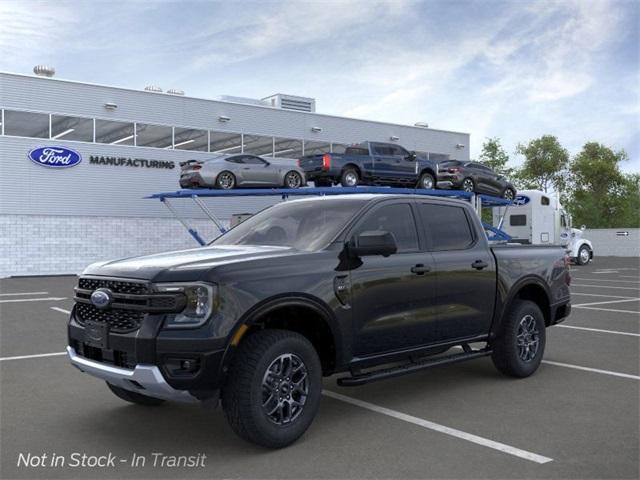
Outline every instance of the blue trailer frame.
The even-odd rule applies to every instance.
[[[479,215],[483,207],[491,207],[510,206],[512,202],[502,198],[482,194],[453,190],[431,190],[407,188],[379,187],[307,187],[298,189],[274,188],[270,189],[232,189],[228,190],[200,189],[179,190],[174,192],[163,192],[150,195],[144,198],[160,200],[182,224],[193,238],[202,246],[208,244],[197,231],[189,225],[187,221],[181,217],[170,201],[174,199],[191,199],[217,227],[221,234],[227,231],[219,220],[202,201],[201,198],[208,198],[256,196],[280,196],[284,201],[292,196],[321,196],[351,194],[381,194],[416,195],[452,198],[470,201]],[[488,224],[484,223],[485,231],[492,232],[492,236],[487,235],[489,241],[508,241],[512,238],[500,229]]]

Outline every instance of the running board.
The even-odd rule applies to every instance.
[[[471,350],[468,346],[465,352],[429,359],[429,358],[418,361],[413,361],[399,366],[388,368],[375,370],[347,377],[336,379],[339,386],[357,386],[362,385],[376,381],[395,377],[415,372],[421,370],[442,365],[450,364],[482,357],[490,355],[492,351],[489,347],[481,350]]]

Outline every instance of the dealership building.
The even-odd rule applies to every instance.
[[[96,261],[197,246],[184,228],[159,201],[143,198],[154,193],[178,190],[179,162],[192,159],[203,160],[222,153],[247,153],[294,160],[304,155],[328,152],[343,152],[346,145],[366,140],[397,143],[408,149],[426,153],[433,159],[469,159],[469,134],[432,129],[423,124],[411,126],[361,120],[315,113],[315,99],[281,94],[261,99],[222,97],[215,99],[192,98],[178,90],[163,91],[156,87],[135,90],[52,78],[53,70],[46,67],[36,67],[34,76],[0,72],[0,276],[78,273],[88,264]],[[228,223],[233,214],[252,213],[280,199],[268,197],[238,197],[205,200],[207,207],[221,220]],[[213,238],[217,229],[193,203],[188,201],[174,203],[178,211],[206,238]],[[73,158],[65,168],[52,168],[34,160],[34,151],[41,159],[57,151]]]

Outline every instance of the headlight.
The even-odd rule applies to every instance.
[[[180,283],[178,284],[156,284],[156,288],[158,292],[169,293],[182,293],[186,299],[186,305],[182,312],[166,315],[165,326],[169,328],[181,328],[198,327],[205,323],[211,315],[214,305],[214,299],[218,290],[215,285],[202,283]]]

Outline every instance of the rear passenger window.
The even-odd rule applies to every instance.
[[[510,226],[525,226],[526,224],[527,219],[526,215],[511,215],[510,218]]]
[[[355,234],[356,235],[366,231],[375,231],[379,230],[389,232],[393,234],[397,244],[398,252],[409,251],[416,251],[418,248],[418,239],[417,230],[411,208],[409,204],[393,204],[380,207],[367,214],[363,222],[357,228]]]
[[[459,207],[434,204],[421,203],[419,207],[420,216],[425,227],[427,236],[431,239],[431,250],[435,251],[454,250],[466,249],[471,246],[474,240],[471,228],[463,208]]]

